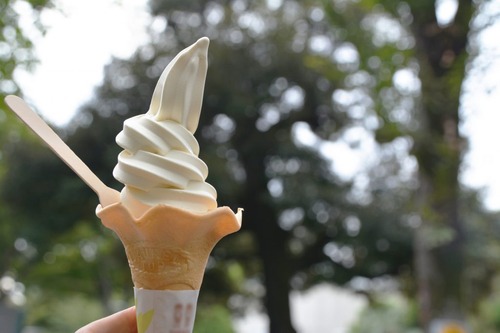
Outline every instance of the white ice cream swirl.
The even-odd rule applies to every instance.
[[[149,111],[145,114],[125,120],[123,129],[116,138],[118,145],[124,149],[118,156],[118,163],[113,172],[114,177],[126,186],[122,191],[122,202],[135,215],[139,215],[152,206],[163,204],[201,213],[217,208],[216,191],[211,185],[205,182],[209,171],[206,165],[199,157],[199,145],[193,135],[198,125],[199,118],[207,69],[208,38],[201,38],[196,43],[180,52],[169,64],[162,74],[154,91]]]

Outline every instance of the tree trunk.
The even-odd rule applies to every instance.
[[[259,250],[265,275],[265,285],[266,289],[265,304],[268,311],[270,322],[270,333],[296,333],[291,321],[289,296],[290,292],[290,263],[285,246],[286,242],[285,232],[280,229],[274,221],[267,229],[262,228],[257,232],[259,241]]]
[[[111,299],[112,293],[112,288],[109,270],[110,265],[108,263],[109,259],[105,254],[99,262],[98,279],[96,282],[98,286],[99,296],[105,314],[109,315],[113,314],[116,310],[112,305]]]
[[[435,195],[436,190],[424,186],[421,194],[427,198],[421,207],[421,212],[424,217],[423,225],[415,232],[414,245],[416,278],[418,290],[417,297],[419,307],[419,317],[421,325],[425,331],[429,333],[429,327],[433,320],[439,318],[443,319],[464,320],[464,315],[462,299],[463,287],[463,273],[465,269],[465,262],[463,250],[465,241],[463,231],[462,221],[454,214],[459,210],[456,205],[442,209],[432,208],[433,218],[424,219],[427,213],[422,213],[427,210],[431,203],[429,199]],[[445,235],[442,241],[435,234],[452,231],[450,240]],[[454,198],[449,198],[449,199],[452,203]]]
[[[415,155],[419,163],[419,172],[420,188],[418,195],[421,200],[418,205],[423,222],[415,237],[415,263],[421,324],[428,331],[430,323],[436,318],[453,319],[464,319],[462,305],[462,280],[465,267],[463,250],[464,244],[463,222],[459,216],[459,174],[463,145],[463,140],[458,133],[460,88],[465,73],[466,51],[470,22],[473,8],[470,0],[460,0],[455,22],[445,27],[439,26],[434,13],[434,1],[415,1],[412,9],[414,17],[413,27],[416,38],[416,55],[420,65],[420,78],[422,85],[421,127],[418,133],[414,135]]]
[[[296,332],[292,324],[290,313],[290,303],[289,298],[290,290],[291,264],[287,248],[287,234],[278,225],[273,211],[270,207],[263,205],[255,205],[245,204],[245,224],[255,233],[258,245],[259,255],[262,263],[264,283],[266,291],[264,302],[269,318],[269,333],[294,333]]]
[[[264,302],[269,318],[270,333],[296,333],[291,321],[289,296],[290,292],[290,282],[292,271],[290,254],[287,248],[288,237],[286,232],[279,227],[276,209],[271,206],[268,200],[272,200],[268,195],[267,184],[268,180],[265,170],[265,159],[268,154],[262,147],[266,147],[264,139],[262,144],[254,142],[255,151],[241,157],[247,171],[247,179],[242,204],[245,209],[244,218],[244,227],[249,229],[255,234],[260,258],[262,264],[264,284],[266,291]]]

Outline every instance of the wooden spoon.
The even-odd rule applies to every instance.
[[[120,201],[120,193],[104,184],[89,168],[39,116],[32,110],[24,100],[17,96],[10,95],[5,98],[6,103],[18,117],[40,137],[53,151],[63,161],[96,193],[102,206],[104,207]]]

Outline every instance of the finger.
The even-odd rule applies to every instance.
[[[114,333],[118,332],[123,333],[137,333],[137,327],[136,320],[135,307],[131,307],[104,318],[98,320],[91,323],[87,325],[75,332],[76,333]]]

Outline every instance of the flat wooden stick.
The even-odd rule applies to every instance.
[[[90,169],[64,142],[47,124],[44,120],[37,115],[28,105],[24,100],[17,96],[10,95],[5,98],[6,103],[18,117],[50,147],[52,151],[76,173],[98,196],[101,204],[104,207],[120,201],[119,192],[105,185]]]

